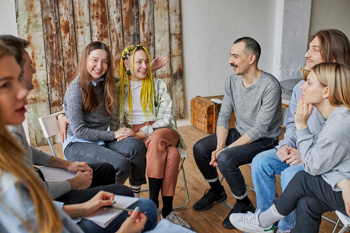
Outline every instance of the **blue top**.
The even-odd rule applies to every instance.
[[[38,221],[34,205],[29,192],[25,184],[20,181],[13,175],[5,171],[0,171],[1,175],[0,180],[0,233],[14,232],[18,233],[27,232],[31,232],[26,229],[24,225],[20,219],[26,222],[33,230],[32,232],[38,232]],[[63,224],[64,228],[62,233],[78,232],[77,233],[83,232],[71,219],[68,215],[63,212],[61,203],[55,203]]]

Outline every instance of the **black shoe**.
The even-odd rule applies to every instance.
[[[228,215],[224,220],[222,224],[225,228],[230,229],[235,229],[235,228],[231,223],[229,220],[230,215],[233,213],[247,213],[249,211],[253,213],[255,212],[255,209],[252,203],[251,203],[247,206],[242,203],[238,203],[236,202],[233,208]]]
[[[215,201],[218,202],[222,202],[226,200],[227,196],[224,190],[221,194],[217,194],[212,191],[210,190],[212,189],[207,189],[203,197],[193,205],[193,209],[197,211],[202,211],[210,209]]]

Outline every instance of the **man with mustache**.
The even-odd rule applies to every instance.
[[[244,179],[240,170],[239,166],[250,163],[256,154],[272,148],[278,143],[278,138],[281,133],[280,126],[282,122],[281,103],[281,90],[279,82],[274,76],[259,69],[258,68],[258,61],[261,53],[261,49],[257,41],[249,37],[244,37],[236,40],[231,48],[229,64],[233,67],[234,73],[226,79],[224,96],[218,119],[216,133],[198,141],[193,148],[193,152],[197,166],[210,186],[201,199],[194,204],[193,209],[199,211],[203,211],[211,208],[214,202],[223,202],[227,197],[225,191],[218,178],[217,166],[225,178],[236,200],[234,207],[223,222],[224,227],[232,229],[234,228],[229,221],[229,217],[231,213],[244,213],[248,211],[254,212],[255,208],[247,196],[247,191]],[[229,123],[233,109],[236,117],[235,128],[229,129]]]

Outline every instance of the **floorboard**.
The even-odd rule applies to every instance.
[[[236,232],[242,232],[237,230],[231,230],[225,229],[222,225],[222,220],[226,217],[230,210],[228,207],[220,203],[216,204],[209,210],[201,212],[194,211],[192,208],[193,204],[202,197],[205,191],[209,186],[204,180],[195,163],[192,150],[195,143],[200,139],[208,135],[208,134],[190,125],[188,126],[179,127],[179,131],[186,142],[188,155],[184,164],[185,170],[185,174],[189,191],[190,199],[189,205],[183,209],[176,210],[180,216],[187,220],[193,227],[196,232],[204,233],[223,232],[221,233]],[[176,194],[174,198],[174,206],[183,205],[186,200],[183,178],[180,172],[178,179],[178,183],[176,189]],[[247,184],[252,186],[250,165],[245,165],[240,168]],[[323,219],[319,232],[324,233],[328,233],[332,232],[334,226],[335,225]],[[226,203],[233,206],[235,202],[235,199],[230,191],[226,181],[223,182],[228,197]],[[60,158],[62,155],[62,148],[60,144],[55,144],[55,149]],[[248,195],[252,202],[256,203],[256,196],[254,192],[249,190]],[[280,181],[279,176],[277,179],[277,193],[281,194]],[[335,213],[327,213],[326,216],[334,220],[337,220]],[[41,150],[51,153],[49,146],[45,147],[40,147]],[[148,196],[148,192],[142,192],[140,196],[147,198]],[[141,188],[148,188],[147,184]],[[338,226],[337,233],[340,229]]]

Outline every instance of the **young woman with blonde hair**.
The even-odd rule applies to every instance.
[[[180,160],[180,154],[176,148],[179,146],[186,150],[184,142],[172,122],[172,109],[173,103],[166,83],[160,79],[153,79],[149,56],[147,50],[141,45],[131,45],[123,50],[120,66],[120,111],[119,115],[120,123],[125,125],[133,130],[135,137],[141,139],[145,144],[147,148],[146,156],[147,164],[146,170],[149,181],[150,199],[154,201],[158,208],[159,204],[158,197],[161,189],[163,202],[162,217],[166,218],[172,222],[191,229],[191,226],[177,215],[172,206],[177,179]]]
[[[297,147],[301,154],[304,171],[300,171],[290,182],[281,196],[273,201],[274,205],[261,214],[259,209],[256,213],[238,214],[231,214],[230,219],[231,223],[240,230],[247,232],[267,232],[273,223],[283,218],[296,208],[296,225],[292,232],[318,232],[322,214],[326,212],[337,210],[346,215],[350,216],[350,119],[350,67],[346,65],[337,63],[322,63],[313,67],[307,78],[305,84],[301,86],[302,96],[299,100],[295,117],[297,140]],[[311,115],[314,105],[326,121],[321,131],[317,134],[311,133],[308,128],[307,121]]]

